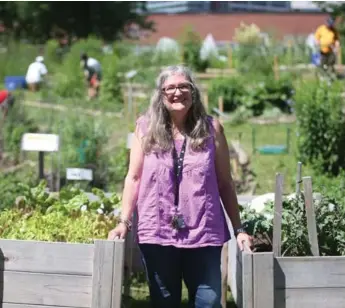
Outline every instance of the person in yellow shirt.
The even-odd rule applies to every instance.
[[[321,61],[320,65],[324,70],[331,69],[334,73],[334,67],[336,60],[336,55],[338,51],[340,45],[338,32],[335,27],[335,20],[332,18],[328,18],[325,24],[318,27],[315,33],[315,40],[318,45],[320,49]]]

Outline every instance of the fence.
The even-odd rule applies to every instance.
[[[14,240],[0,240],[1,268],[0,287],[1,308],[52,308],[56,307],[66,308],[70,307],[79,308],[121,308],[122,283],[124,254],[124,240],[115,241],[97,240],[92,244],[80,244]]]

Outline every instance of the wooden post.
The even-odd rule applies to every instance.
[[[341,50],[341,46],[338,47],[337,56],[337,63],[340,67],[342,64],[342,57]]]
[[[302,163],[300,162],[298,162],[297,165],[296,183],[296,197],[299,197],[300,195],[300,185],[302,182]]]
[[[45,179],[44,178],[44,152],[40,151],[41,152],[38,152],[39,161],[38,168],[39,176],[39,180]]]
[[[273,251],[275,256],[277,257],[281,256],[281,246],[282,212],[282,205],[284,177],[282,174],[278,173],[276,175],[275,193],[274,208],[273,234]]]
[[[314,257],[315,256],[319,256],[319,250],[317,234],[316,222],[314,205],[313,201],[312,184],[312,180],[310,176],[308,177],[303,177],[304,194],[305,198],[305,205],[307,220],[308,233],[309,241],[311,247],[311,251]]]
[[[225,243],[223,246],[221,254],[221,281],[222,287],[221,304],[222,308],[226,308],[227,306],[227,300],[228,280],[228,243]]]
[[[274,308],[274,256],[272,252],[264,252],[262,253],[253,254],[253,304],[254,308]]]
[[[128,233],[126,238],[125,245],[125,260],[124,281],[124,296],[128,298],[129,296],[130,298],[130,282],[132,271],[133,248],[134,238],[134,230],[132,230],[132,231]],[[127,150],[127,161],[126,163],[127,167],[127,171],[129,167],[130,157],[130,152],[133,135],[133,133],[128,133],[127,138],[127,142],[126,146]],[[134,227],[134,220],[132,220],[132,223]]]
[[[222,114],[224,110],[224,105],[223,98],[224,97],[220,96],[218,98],[218,108],[220,112],[219,119],[220,123],[224,122],[222,120],[222,118],[221,114]]]
[[[274,63],[273,67],[274,75],[275,80],[279,80],[279,70],[278,57],[276,54],[274,57]]]
[[[124,104],[123,109],[124,107],[124,113],[126,121],[127,129],[129,126],[130,120],[130,116],[128,102],[128,98],[126,94],[124,96]]]
[[[229,42],[228,51],[228,64],[230,70],[233,66],[232,52],[232,48],[230,43]]]
[[[208,94],[205,94],[204,97],[204,105],[206,112],[207,114],[209,110],[209,107]]]
[[[135,124],[137,117],[137,105],[138,105],[136,100],[133,99],[133,104],[132,102],[133,106],[133,120]]]
[[[287,48],[288,46],[288,65],[291,66],[292,66],[292,41],[290,40],[289,39],[287,44],[288,44]]]

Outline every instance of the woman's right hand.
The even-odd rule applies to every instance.
[[[125,238],[128,232],[128,229],[124,222],[120,222],[115,228],[108,233],[108,240],[122,239],[126,239]]]

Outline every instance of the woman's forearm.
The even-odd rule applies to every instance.
[[[238,202],[234,185],[233,181],[232,180],[229,184],[221,188],[220,189],[220,196],[226,212],[229,218],[234,229],[235,230],[241,227],[240,213],[239,208]]]
[[[139,186],[140,182],[140,178],[134,178],[130,176],[126,175],[128,176],[125,179],[125,183],[123,192],[122,201],[121,218],[125,220],[131,220],[133,212],[135,208],[138,196]]]

